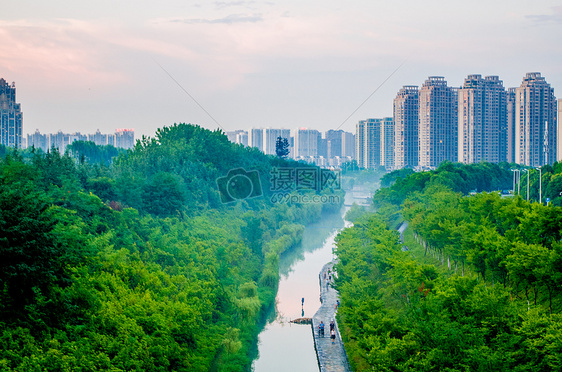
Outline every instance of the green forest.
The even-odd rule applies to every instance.
[[[400,371],[558,371],[562,369],[562,212],[557,194],[562,190],[557,181],[562,175],[562,163],[543,167],[543,196],[550,193],[553,203],[546,205],[538,203],[538,171],[530,170],[530,202],[525,195],[504,197],[494,190],[513,189],[513,174],[509,165],[479,164],[466,165],[447,163],[430,172],[395,171],[386,175],[380,180],[383,187],[372,198],[377,213],[368,213],[355,207],[351,214],[355,225],[341,232],[336,240],[338,258],[336,287],[340,291],[341,305],[338,311],[338,322],[353,370]],[[396,229],[403,222],[409,223],[402,240]]]
[[[318,219],[321,213],[339,209],[340,205],[271,203],[269,181],[276,167],[318,169],[308,165],[265,155],[257,150],[230,143],[221,131],[210,131],[191,124],[176,124],[157,131],[153,138],[143,137],[132,150],[120,151],[87,143],[74,143],[64,155],[53,148],[50,152],[0,148],[0,371],[248,371],[256,351],[257,334],[263,325],[265,310],[273,304],[278,282],[278,256],[299,242],[305,224]],[[231,170],[243,168],[254,185],[249,198],[224,198],[219,180],[231,177]],[[342,194],[341,190],[302,190],[307,193]]]

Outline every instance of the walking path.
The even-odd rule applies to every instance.
[[[331,274],[333,282],[333,261],[323,267],[319,275],[321,291],[320,298],[322,304],[312,319],[312,325],[317,356],[320,369],[320,372],[351,372],[351,370],[335,318],[336,306],[338,298],[338,292],[327,283]],[[330,339],[330,323],[333,319],[335,326],[336,339],[334,344]],[[322,320],[325,325],[324,337],[319,336],[318,326]]]

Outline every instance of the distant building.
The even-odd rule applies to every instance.
[[[394,122],[393,118],[388,117],[384,118],[381,127],[382,134],[381,135],[381,165],[384,166],[387,171],[393,170],[395,165],[394,160],[395,133]]]
[[[0,144],[8,147],[21,148],[22,142],[23,119],[23,115],[21,111],[21,105],[16,102],[16,90],[14,81],[10,86],[3,78],[0,78]]]
[[[116,143],[115,147],[120,148],[128,149],[132,149],[133,148],[135,144],[134,137],[134,129],[130,128],[128,129],[116,129],[115,134],[115,143]]]
[[[235,142],[235,143],[240,144],[244,146],[248,146],[248,132],[246,131],[238,131],[240,132],[236,135]]]
[[[394,125],[393,118],[388,117],[383,119],[377,118],[372,118],[359,121],[356,126],[356,157],[359,167],[369,169],[375,169],[381,166],[385,166],[385,168],[391,169],[394,164]]]
[[[118,129],[115,134],[103,134],[98,130],[93,134],[82,134],[78,132],[72,133],[63,133],[62,131],[52,134],[41,134],[38,129],[32,134],[27,134],[27,146],[30,147],[40,148],[45,152],[49,151],[53,147],[57,148],[60,153],[64,153],[67,146],[71,144],[75,141],[90,141],[100,146],[111,145],[117,147],[128,149],[134,147],[134,129]]]
[[[263,138],[263,129],[254,128],[250,130],[248,139],[249,141],[249,146],[257,148],[261,151],[265,150],[264,149]]]
[[[226,132],[227,137],[231,143],[241,144],[245,146],[248,146],[248,132],[244,130],[236,130],[234,131]]]
[[[418,166],[429,169],[437,167],[440,163],[446,160],[456,162],[458,158],[458,123],[457,114],[458,106],[456,89],[448,86],[443,77],[435,76],[430,76],[424,83],[419,92],[419,159]]]
[[[227,138],[230,142],[235,143],[236,135],[239,130],[235,130],[237,131],[229,131],[225,133],[227,137]]]
[[[467,76],[463,85],[458,91],[458,161],[466,164],[477,163],[483,161],[497,163],[507,160],[507,105],[505,88],[497,76],[488,76],[484,78],[476,74]]]
[[[515,107],[515,163],[535,167],[554,163],[556,159],[557,134],[556,115],[556,101],[553,89],[538,72],[526,74],[520,87],[516,88]]]
[[[515,124],[515,116],[516,112],[515,107],[516,88],[508,88],[506,95],[506,124],[507,128],[506,143],[506,161],[509,163],[515,163],[515,143],[516,139]]]
[[[263,150],[265,154],[276,155],[276,148],[277,138],[280,137],[285,138],[289,141],[290,135],[290,129],[282,129],[264,128],[263,131]]]
[[[342,135],[342,158],[350,158],[352,161],[355,157],[355,146],[356,142],[355,139],[355,135],[352,133],[347,132],[343,132]]]
[[[562,162],[562,99],[558,99],[557,104],[557,110],[558,114],[557,123],[558,128],[557,139],[558,144],[557,151],[557,158],[558,162]]]
[[[296,159],[300,157],[318,157],[318,145],[321,138],[320,132],[317,130],[302,128],[295,131],[294,140],[294,144],[293,157]]]
[[[97,145],[100,146],[104,146],[108,144],[108,134],[102,134],[98,128],[95,134],[88,134],[88,141],[93,142]]]
[[[317,152],[317,156],[324,158],[328,158],[328,140],[320,134],[318,137]]]
[[[418,151],[419,141],[418,137],[419,115],[419,92],[417,86],[404,86],[398,93],[393,102],[394,122],[394,137],[395,141],[394,148],[394,155],[395,169],[401,169],[406,167],[413,168],[418,165]]]
[[[27,148],[33,147],[36,149],[42,149],[46,153],[49,149],[49,139],[48,135],[42,134],[37,129],[34,134],[28,134],[27,137]]]

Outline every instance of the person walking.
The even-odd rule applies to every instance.
[[[324,337],[324,325],[323,321],[321,321],[318,327],[319,329],[319,335],[320,337]]]
[[[335,344],[335,339],[336,335],[335,334],[335,330],[332,330],[331,333],[331,337],[330,335],[332,343],[333,344]]]

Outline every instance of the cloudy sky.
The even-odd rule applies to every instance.
[[[322,130],[340,128],[352,132],[358,120],[392,115],[392,100],[402,85],[421,85],[429,75],[444,76],[450,85],[460,86],[467,74],[499,75],[506,87],[518,86],[526,72],[540,71],[555,90],[555,95],[562,99],[562,1],[482,0],[463,1],[449,0],[348,1],[318,0],[217,1],[213,2],[126,0],[67,1],[3,0],[0,18],[0,76],[9,82],[16,81],[18,99],[24,113],[24,133],[57,131],[91,133],[97,129],[110,134],[117,128],[134,128],[137,139],[141,135],[153,136],[157,128],[179,122],[195,123],[210,129],[221,128],[226,131],[256,127],[311,128]]]

